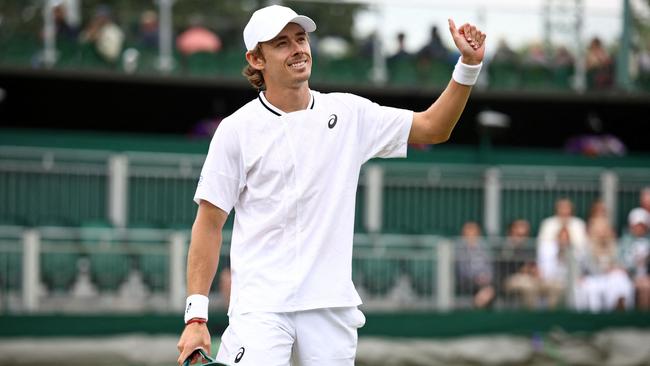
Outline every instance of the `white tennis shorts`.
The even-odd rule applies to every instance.
[[[230,316],[229,325],[222,336],[221,343],[216,359],[219,363],[235,366],[353,366],[358,340],[357,329],[365,325],[365,315],[356,307],[339,307],[284,313],[254,312]]]

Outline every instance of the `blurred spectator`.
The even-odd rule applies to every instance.
[[[210,118],[205,118],[200,120],[194,125],[190,131],[190,137],[198,139],[211,139],[222,120],[222,117],[212,117]]]
[[[198,52],[215,53],[221,50],[222,44],[221,40],[216,33],[202,25],[203,21],[200,16],[193,16],[190,20],[190,26],[176,38],[176,47],[182,55],[186,57]]]
[[[387,61],[389,64],[398,61],[404,60],[408,60],[413,56],[408,52],[406,51],[405,46],[405,34],[402,32],[397,33],[398,49],[396,53],[388,57]]]
[[[569,153],[580,154],[593,157],[602,156],[623,156],[627,153],[627,149],[624,143],[617,137],[611,134],[603,133],[603,125],[602,121],[598,115],[591,113],[587,116],[587,126],[590,131],[590,133],[570,137],[565,144],[565,151]]]
[[[555,68],[566,67],[574,67],[575,60],[573,56],[570,52],[567,47],[562,45],[557,48],[554,55],[553,61],[553,65]]]
[[[77,41],[79,34],[79,27],[71,22],[69,20],[67,15],[66,6],[64,2],[60,2],[53,7],[53,13],[57,39],[61,40],[72,41]]]
[[[592,204],[590,208],[588,220],[589,226],[591,221],[599,219],[604,219],[608,220],[609,216],[607,208],[603,200],[601,199],[596,199]]]
[[[528,309],[533,309],[537,306],[540,296],[540,282],[535,257],[534,246],[530,237],[530,226],[529,222],[523,219],[517,219],[511,223],[508,231],[508,235],[501,250],[499,261],[497,266],[499,278],[503,280],[506,293],[520,296]]]
[[[417,54],[418,59],[426,61],[434,60],[438,60],[447,61],[450,53],[448,49],[444,45],[439,34],[437,26],[433,26],[431,29],[430,38],[427,44],[422,47]]]
[[[565,292],[567,285],[567,281],[570,274],[569,270],[571,257],[571,248],[575,247],[575,243],[572,239],[569,228],[563,225],[557,231],[554,237],[547,238],[538,244],[537,253],[537,263],[542,283],[543,293],[546,299],[546,304],[548,308],[553,309],[557,307]]]
[[[625,268],[633,279],[636,291],[637,307],[641,310],[650,311],[650,279],[649,275],[650,259],[650,241],[649,237],[650,219],[650,214],[642,208],[636,208],[629,213],[628,217],[629,231],[622,237],[620,248],[620,258]]]
[[[476,222],[467,222],[463,225],[462,232],[462,236],[459,243],[455,246],[455,256],[457,263],[457,273],[459,289],[463,292],[469,291],[473,296],[473,305],[477,308],[485,308],[491,306],[495,297],[495,291],[493,285],[492,259],[484,242],[481,237],[481,230],[479,226]]]
[[[499,41],[495,52],[491,61],[495,63],[510,64],[517,64],[519,60],[517,53],[508,45],[507,40],[503,38],[499,40]]]
[[[603,212],[604,205],[596,204],[595,209],[595,214],[590,218],[588,227],[589,237],[589,244],[584,257],[580,259],[582,277],[577,285],[576,306],[579,310],[588,310],[592,312],[609,311],[616,309],[621,310],[632,306],[634,294],[633,286],[626,271],[619,265],[616,236],[605,211]]]
[[[542,44],[538,42],[535,42],[530,45],[523,59],[523,64],[527,66],[549,67],[549,60]]]
[[[606,89],[612,87],[613,83],[613,60],[598,37],[592,39],[588,48],[586,56],[586,63],[588,83],[589,86],[594,89]]]
[[[645,210],[649,215],[650,213],[650,185],[649,187],[645,187],[640,191],[639,198],[639,204],[640,204],[639,208],[641,208]],[[648,222],[648,226],[650,227],[650,222]]]
[[[568,231],[573,245],[572,249],[578,254],[583,252],[587,245],[587,233],[585,221],[580,218],[573,216],[574,209],[573,204],[569,198],[560,198],[555,203],[555,214],[543,220],[540,226],[537,245],[538,255],[540,250],[545,250],[544,245],[557,239],[559,231],[565,227]]]
[[[650,75],[650,37],[646,42],[645,47],[643,47],[639,53],[638,58],[638,65],[639,73],[643,75]]]
[[[141,14],[138,27],[137,38],[137,42],[139,47],[148,48],[153,49],[158,47],[159,37],[159,27],[158,16],[156,12],[152,10],[146,10]]]
[[[96,10],[94,18],[89,23],[80,35],[82,43],[93,43],[99,55],[106,61],[114,64],[119,58],[123,47],[124,39],[124,33],[118,25],[113,21],[112,14],[110,7],[106,5],[99,5]]]
[[[362,40],[358,51],[360,56],[369,59],[373,59],[377,41],[377,36],[376,32],[372,32],[369,36]]]

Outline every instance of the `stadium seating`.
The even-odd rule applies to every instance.
[[[116,233],[109,224],[101,221],[85,223],[80,229],[80,241],[82,246],[88,254],[90,265],[90,271],[93,282],[100,290],[109,291],[116,291],[119,287],[126,279],[133,266],[133,256],[130,252],[128,247],[120,238],[115,237]]]
[[[521,80],[518,65],[511,63],[499,63],[495,62],[487,64],[487,69],[489,80],[488,84],[490,89],[501,90],[512,90],[519,89],[521,85]]]
[[[410,279],[412,287],[416,294],[422,297],[430,297],[435,294],[435,286],[436,262],[434,257],[430,256],[424,256],[420,258],[408,261],[405,264],[405,271]]]
[[[22,268],[22,256],[19,251],[11,250],[4,250],[0,252],[0,292],[19,290],[21,286]],[[2,246],[3,249],[8,249],[8,246]]]
[[[389,82],[392,84],[402,86],[412,86],[416,85],[420,82],[417,70],[414,66],[415,65],[415,61],[411,59],[398,59],[400,60],[388,61],[387,64]]]
[[[41,276],[43,283],[47,286],[50,291],[57,292],[66,292],[74,282],[77,274],[77,265],[78,261],[81,257],[78,251],[57,251],[55,252],[45,252],[41,254]]]

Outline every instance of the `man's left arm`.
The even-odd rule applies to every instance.
[[[455,44],[461,54],[460,62],[456,67],[451,81],[437,100],[425,112],[417,112],[413,114],[413,121],[410,132],[408,142],[415,143],[437,144],[448,140],[454,127],[462,114],[479,71],[485,54],[485,42],[486,35],[474,26],[466,23],[457,29],[453,21],[449,18],[449,28]]]

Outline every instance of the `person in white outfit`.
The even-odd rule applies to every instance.
[[[557,233],[555,238],[545,240],[538,245],[537,256],[537,263],[541,284],[541,292],[542,296],[546,301],[546,306],[551,309],[556,308],[564,296],[568,283],[570,272],[571,248],[574,246],[568,228],[562,225]]]
[[[636,292],[637,306],[639,310],[650,310],[650,275],[649,271],[650,265],[650,215],[644,208],[636,208],[629,213],[628,218],[629,228],[622,238],[619,253],[623,265],[633,279]]]
[[[308,33],[316,30],[316,23],[284,6],[273,5],[254,12],[243,32],[248,65],[244,72],[250,83],[260,91],[256,98],[222,121],[213,138],[203,167],[194,199],[199,206],[193,228],[188,260],[185,328],[178,343],[180,365],[188,358],[198,362],[197,347],[210,352],[210,335],[206,324],[208,315],[208,293],[218,265],[223,226],[230,211],[235,209],[234,224],[230,250],[232,282],[229,311],[229,324],[222,336],[216,360],[227,365],[248,366],[353,366],[355,358],[358,328],[364,325],[365,317],[358,308],[361,300],[352,282],[352,246],[356,192],[361,166],[372,158],[406,157],[408,143],[440,143],[448,139],[466,104],[481,67],[485,52],[485,34],[468,23],[459,28],[449,19],[449,30],[461,56],[447,88],[425,112],[418,112],[381,106],[362,97],[343,93],[320,93],[309,88],[312,61]]]
[[[590,220],[588,247],[583,257],[578,259],[582,273],[581,277],[576,286],[576,309],[595,312],[629,309],[634,305],[634,287],[626,271],[619,263],[616,236],[613,229],[609,223],[607,217],[597,217]]]
[[[571,239],[572,249],[576,254],[582,253],[586,249],[588,238],[585,221],[582,219],[573,215],[574,211],[574,206],[570,199],[566,198],[559,198],[555,204],[555,214],[543,220],[539,228],[537,243],[538,251],[543,249],[545,243],[553,242],[562,228],[566,228]]]

